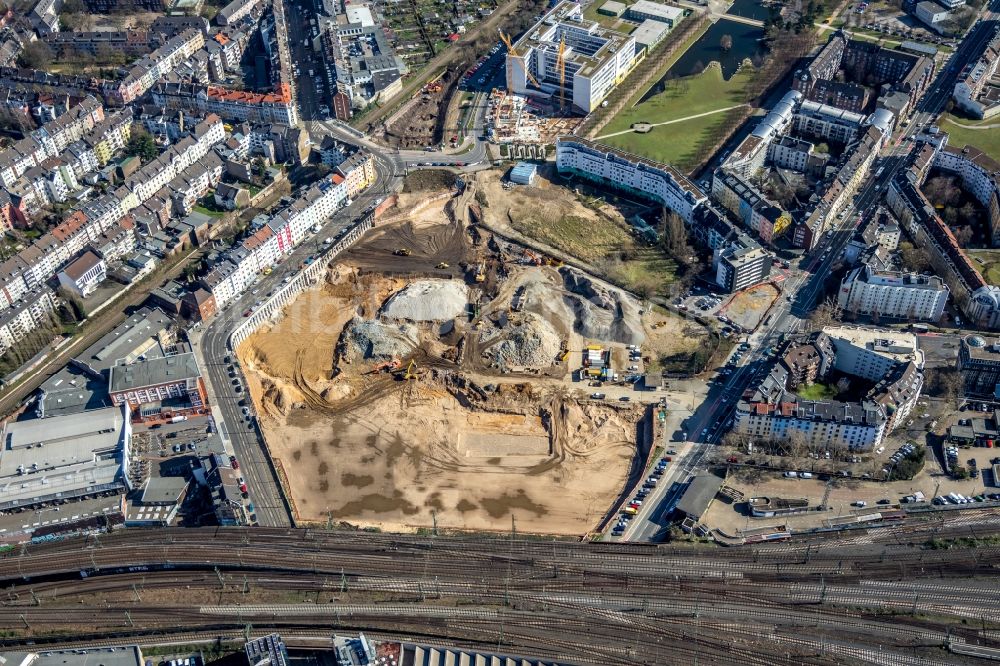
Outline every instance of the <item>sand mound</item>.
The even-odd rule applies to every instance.
[[[387,360],[410,355],[418,344],[418,334],[415,326],[404,324],[391,324],[376,320],[365,320],[355,316],[344,329],[341,342],[342,353],[352,362],[364,359]]]
[[[426,322],[453,319],[465,311],[468,301],[467,288],[462,282],[454,280],[421,280],[413,282],[392,296],[384,305],[381,313],[383,317],[398,320]]]
[[[566,289],[571,293],[563,295],[563,300],[572,312],[574,330],[584,337],[627,344],[641,344],[645,339],[639,311],[639,304],[632,298],[618,290],[606,288],[594,282],[583,273],[569,268],[561,269]]]
[[[488,348],[483,354],[487,359],[503,367],[545,368],[551,366],[560,348],[560,339],[558,334],[550,323],[538,315],[526,313],[521,325],[508,325],[502,332],[502,339]]]

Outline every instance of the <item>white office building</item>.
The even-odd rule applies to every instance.
[[[920,275],[891,271],[878,271],[866,264],[848,273],[843,280],[838,295],[838,304],[846,311],[862,315],[914,320],[938,321],[942,316],[950,291],[943,279],[937,276]]]
[[[561,89],[567,102],[584,112],[592,112],[631,71],[640,59],[633,37],[605,29],[597,23],[583,19],[580,5],[569,0],[562,0],[514,44],[514,50],[508,53],[506,59],[507,87],[510,92],[527,95],[558,96]],[[564,68],[559,69],[559,53],[562,44]]]

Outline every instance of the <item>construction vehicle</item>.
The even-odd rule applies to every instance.
[[[416,362],[411,358],[407,367],[401,376],[403,380],[411,380],[416,378],[417,376],[415,372],[416,368]]]
[[[391,372],[401,368],[401,360],[394,358],[392,360],[378,364],[365,374],[376,374],[384,372]]]
[[[393,254],[397,256],[410,256],[412,251],[407,248],[402,248],[395,250]]]
[[[441,262],[436,265],[437,270],[438,269],[447,269],[449,268],[449,264],[445,262]]]
[[[486,277],[486,264],[484,260],[477,266],[476,273],[474,278],[477,283],[481,283],[485,281]]]

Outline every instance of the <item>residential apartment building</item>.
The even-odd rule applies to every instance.
[[[1000,328],[1000,288],[987,283],[960,246],[950,228],[937,214],[934,208],[919,189],[935,162],[939,147],[932,143],[920,143],[912,149],[908,159],[909,167],[898,171],[890,182],[886,195],[886,203],[917,244],[927,250],[936,273],[947,283],[956,302],[962,303],[964,312],[973,324],[986,328]]]
[[[24,292],[17,301],[0,313],[0,355],[5,353],[24,339],[29,333],[42,326],[49,325],[54,319],[55,298],[51,291],[43,286],[34,290]]]
[[[891,271],[879,271],[866,264],[851,271],[844,277],[838,295],[838,304],[847,312],[869,316],[912,320],[939,321],[943,313],[950,291],[942,278],[932,275],[921,275]]]
[[[1000,60],[1000,34],[986,45],[983,53],[976,61],[966,65],[955,83],[953,94],[953,98],[959,109],[978,119],[990,118],[1000,112],[1000,104],[993,98],[981,99],[982,94],[995,76]]]
[[[189,28],[169,40],[162,46],[133,64],[124,78],[114,83],[109,93],[113,100],[120,104],[129,104],[145,94],[163,77],[206,45],[204,32],[193,28]]]
[[[558,137],[556,144],[557,168],[560,173],[579,176],[599,183],[604,186],[634,194],[658,202],[677,214],[689,224],[693,221],[696,208],[707,202],[707,197],[683,174],[671,166],[653,161],[575,136]]]
[[[870,450],[879,445],[885,435],[906,419],[919,398],[923,383],[921,369],[923,361],[914,341],[901,338],[897,331],[835,327],[825,329],[806,343],[794,343],[771,368],[769,373],[738,402],[734,418],[733,432],[761,443],[798,441],[814,449],[837,450]],[[837,400],[806,400],[795,394],[795,389],[823,377],[831,368],[877,382],[860,400],[852,402]]]
[[[979,149],[968,145],[961,148],[945,145],[935,153],[934,162],[935,167],[954,174],[960,177],[965,191],[971,193],[983,207],[987,214],[990,232],[990,242],[993,247],[1000,247],[1000,164]]]
[[[353,193],[348,186],[374,182],[374,162],[370,154],[357,154],[345,160],[329,178],[311,187],[288,206],[271,217],[265,224],[222,257],[200,281],[202,287],[213,295],[216,308],[223,308],[249,287],[260,273],[288,254],[305,239],[314,225],[324,223],[348,202]]]
[[[286,84],[278,84],[275,91],[271,93],[258,93],[232,90],[210,85],[174,83],[161,83],[151,90],[153,104],[168,109],[183,110],[201,115],[212,113],[229,120],[256,123],[283,123],[290,126],[297,126],[299,122],[296,106],[292,99],[290,87]]]

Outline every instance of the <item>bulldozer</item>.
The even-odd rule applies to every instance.
[[[407,257],[411,255],[411,250],[407,248],[402,248],[395,250],[393,254],[397,256],[405,256]]]

